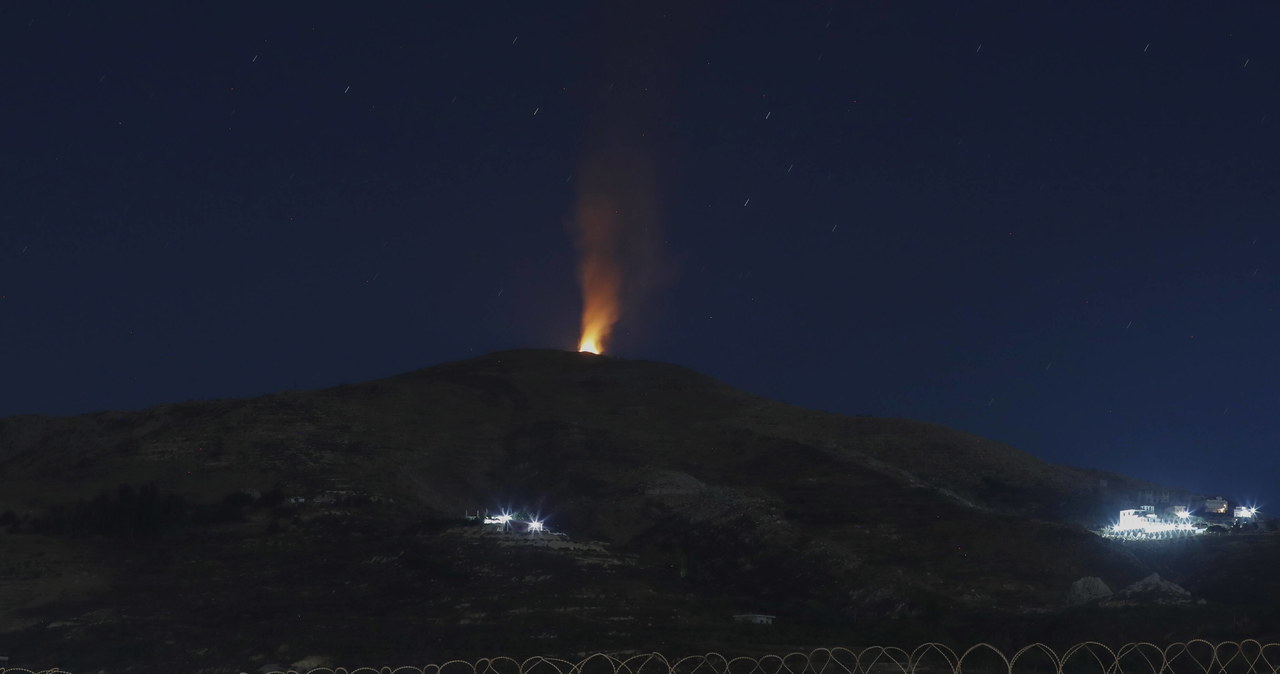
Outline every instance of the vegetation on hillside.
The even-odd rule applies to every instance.
[[[367,384],[64,418],[27,417],[0,420],[0,524],[7,557],[0,569],[0,650],[18,645],[134,643],[131,658],[177,658],[182,644],[200,641],[223,656],[250,659],[315,647],[350,655],[424,658],[508,654],[695,647],[763,651],[802,646],[974,638],[1016,640],[1061,633],[1114,638],[1115,620],[1064,608],[1063,597],[1073,580],[1095,575],[1116,589],[1156,571],[1196,593],[1220,598],[1241,616],[1264,610],[1280,590],[1250,570],[1258,593],[1232,594],[1233,578],[1213,565],[1220,559],[1253,570],[1235,543],[1280,559],[1261,534],[1213,537],[1185,564],[1101,539],[1082,527],[1140,491],[1162,488],[1127,478],[1054,465],[996,442],[923,422],[823,414],[751,396],[680,367],[563,352],[521,350],[447,364]],[[535,512],[553,533],[542,537],[497,534],[462,516],[487,510]],[[1213,603],[1170,617],[1168,633],[1189,634],[1227,609]],[[747,612],[777,614],[777,624],[763,631],[733,624],[732,615]],[[91,613],[104,605],[115,607],[110,619]]]

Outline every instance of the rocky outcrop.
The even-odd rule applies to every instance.
[[[1108,601],[1104,602],[1103,606],[1116,606],[1140,604],[1184,604],[1192,601],[1190,592],[1175,583],[1162,579],[1157,572],[1152,574],[1130,585],[1115,593]]]
[[[1064,602],[1069,606],[1080,606],[1110,598],[1113,594],[1110,588],[1099,577],[1083,577],[1071,584]]]
[[[327,657],[316,655],[310,655],[291,664],[290,669],[302,672],[306,672],[315,669],[327,668],[331,666]]]

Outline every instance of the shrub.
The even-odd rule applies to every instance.
[[[270,507],[275,507],[281,505],[285,499],[285,493],[278,485],[263,494],[260,501],[263,506]]]
[[[113,491],[101,491],[91,500],[80,499],[69,505],[53,505],[41,516],[33,520],[31,528],[35,532],[55,535],[120,537],[125,538],[157,536],[171,530],[185,522],[190,508],[182,497],[171,494],[161,498],[155,483],[149,483],[136,488],[126,482]]]

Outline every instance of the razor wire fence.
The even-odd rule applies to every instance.
[[[959,651],[940,643],[926,643],[911,650],[895,647],[825,648],[774,655],[732,657],[717,653],[669,658],[660,653],[620,654],[597,653],[577,660],[538,656],[521,659],[502,657],[447,661],[439,664],[347,668],[269,669],[265,674],[1280,674],[1280,642],[1263,643],[1256,640],[1214,642],[1198,639],[1161,646],[1150,642],[1129,643],[1114,649],[1100,642],[1082,642],[1059,652],[1039,642],[1009,653],[984,642]],[[75,674],[61,669],[35,670],[0,667],[0,674]]]

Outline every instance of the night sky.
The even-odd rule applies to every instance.
[[[1056,462],[1109,469],[1280,508],[1280,39],[1280,6],[1270,2],[848,2],[595,3],[567,2],[339,3],[62,2],[5,2],[0,9],[0,172],[0,415],[76,413],[357,382],[513,347],[577,348],[580,313],[578,199],[591,188],[622,191],[624,305],[607,353],[682,364],[754,393],[831,412],[924,419],[987,436]]]

